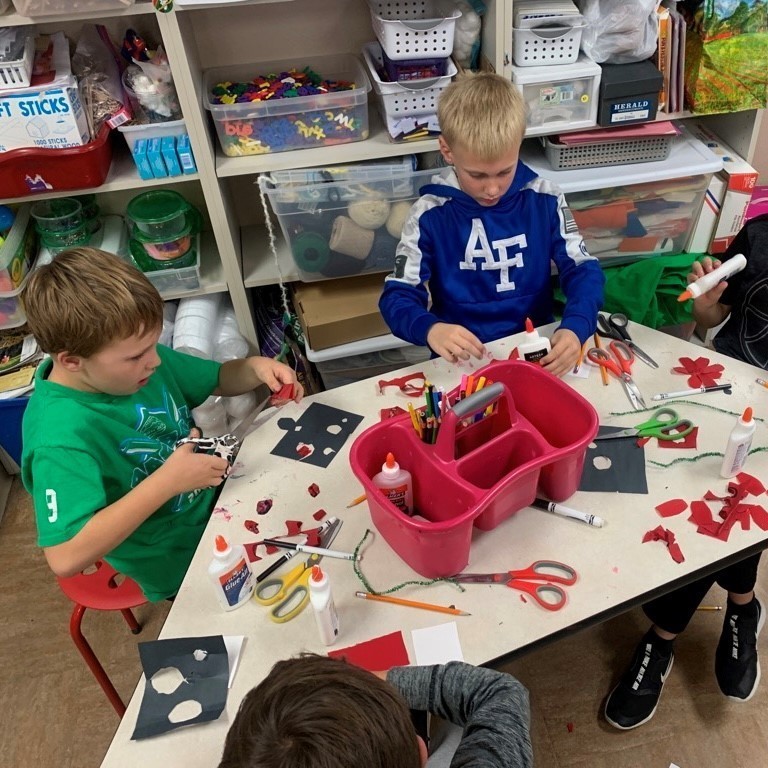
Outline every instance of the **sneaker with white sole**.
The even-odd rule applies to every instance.
[[[665,681],[673,665],[674,655],[671,644],[660,640],[654,642],[655,634],[651,629],[638,645],[631,663],[618,684],[608,696],[604,712],[607,722],[616,728],[626,730],[640,726],[650,720],[656,711]]]
[[[757,647],[757,639],[765,622],[765,608],[756,596],[753,601],[756,608],[747,612],[730,602],[729,602],[715,656],[715,672],[718,685],[725,696],[736,701],[748,701],[754,694],[759,684],[761,675]]]

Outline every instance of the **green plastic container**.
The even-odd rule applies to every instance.
[[[178,193],[170,190],[152,190],[141,194],[131,200],[127,207],[127,216],[135,226],[136,234],[141,235],[144,242],[158,242],[167,241],[180,237],[183,231],[187,226],[187,214],[191,207],[185,198]]]
[[[197,260],[196,245],[196,236],[200,231],[202,218],[196,208],[190,207],[183,217],[184,226],[175,236],[164,239],[158,239],[150,236],[136,228],[129,244],[131,256],[138,267],[145,272],[180,268],[195,265]]]

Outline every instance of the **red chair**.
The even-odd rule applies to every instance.
[[[60,588],[75,604],[70,621],[70,634],[76,646],[120,717],[124,715],[126,707],[81,631],[82,619],[86,609],[120,611],[133,634],[141,632],[141,627],[130,609],[148,602],[137,583],[124,576],[119,583],[116,577],[120,575],[107,562],[99,560],[94,565],[94,569],[67,578],[57,577]]]

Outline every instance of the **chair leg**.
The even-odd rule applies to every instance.
[[[137,634],[141,632],[142,626],[139,624],[131,610],[126,608],[127,609],[121,609],[121,612],[128,626],[133,634]]]
[[[70,619],[70,633],[74,643],[120,718],[125,714],[126,707],[81,631],[81,622],[86,609],[82,605],[76,604]]]

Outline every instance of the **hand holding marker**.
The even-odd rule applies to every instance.
[[[679,302],[685,301],[691,298],[697,298],[712,289],[721,281],[744,269],[747,263],[746,257],[742,254],[737,254],[722,264],[720,266],[689,284],[687,290],[680,294],[678,298]]]

